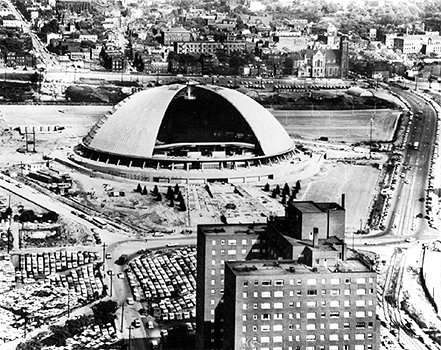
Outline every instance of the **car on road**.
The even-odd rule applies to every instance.
[[[405,184],[409,184],[411,182],[407,179],[405,180],[404,181]]]
[[[174,247],[178,245],[176,242],[174,242],[166,244],[167,247]]]
[[[112,254],[111,253],[107,253],[106,255],[106,259],[112,259]]]
[[[148,328],[151,329],[155,328],[154,327],[153,321],[148,321],[147,325],[148,323]]]
[[[121,272],[117,274],[117,278],[120,279],[124,279],[124,273]]]
[[[140,320],[134,320],[132,323],[133,327],[137,328],[141,326],[141,324]]]
[[[127,300],[127,304],[129,305],[133,305],[134,303],[134,301],[132,297],[128,297]]]

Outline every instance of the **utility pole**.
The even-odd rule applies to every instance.
[[[112,297],[112,288],[113,274],[113,270],[109,270],[108,272],[110,279],[110,287],[109,296]]]
[[[102,258],[103,260],[103,264],[105,261],[105,249],[107,246],[105,243],[105,241],[102,245],[103,250],[103,254]]]
[[[125,304],[123,301],[122,305],[121,320],[121,332],[123,332],[123,328],[124,312],[124,304]]]
[[[68,287],[68,293],[67,308],[67,317],[69,320],[70,316],[70,291]]]
[[[369,159],[372,159],[372,141],[373,125],[373,118],[371,118],[370,121],[370,136],[369,153]]]
[[[131,338],[131,330],[134,328],[130,325],[128,328],[129,332],[128,343],[128,350],[130,350]]]

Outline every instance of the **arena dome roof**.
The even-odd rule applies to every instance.
[[[107,154],[138,158],[150,158],[154,156],[154,148],[163,145],[189,144],[193,143],[210,144],[234,142],[241,142],[246,145],[251,144],[256,148],[256,156],[269,156],[281,154],[287,152],[293,148],[293,142],[280,123],[276,120],[274,116],[254,100],[234,90],[215,86],[174,84],[141,91],[122,101],[109,113],[102,117],[83,139],[83,145],[91,150]]]

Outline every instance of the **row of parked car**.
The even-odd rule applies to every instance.
[[[161,252],[156,252],[144,255],[131,261],[128,265],[126,272],[127,278],[135,300],[148,302],[153,311],[155,317],[158,317],[164,320],[187,319],[194,315],[195,301],[196,275],[196,247],[188,247],[186,248],[177,248],[167,253]]]
[[[73,269],[67,274],[57,274],[49,276],[51,283],[56,286],[61,286],[70,290],[74,290],[87,300],[95,300],[102,296],[104,291],[104,285],[101,278],[101,274],[97,265],[95,263],[75,269]]]
[[[61,251],[39,253],[28,253],[19,255],[19,265],[16,271],[16,278],[17,282],[28,283],[35,283],[35,277],[44,276],[74,268],[100,260],[101,258],[96,252],[88,251],[69,251],[63,250]]]

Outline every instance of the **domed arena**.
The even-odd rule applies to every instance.
[[[141,91],[122,101],[98,121],[75,149],[75,153],[70,159],[95,171],[140,180],[158,182],[172,182],[203,183],[208,181],[247,182],[265,181],[276,177],[278,165],[294,163],[298,155],[293,142],[280,123],[264,108],[252,99],[235,90],[214,86],[189,84],[168,85]]]

